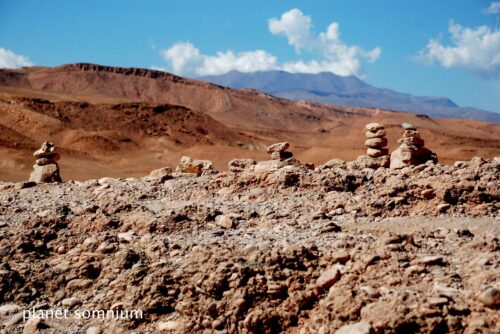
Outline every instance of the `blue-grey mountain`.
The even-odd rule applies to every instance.
[[[344,106],[361,106],[411,112],[437,117],[476,119],[491,122],[500,123],[500,114],[470,107],[460,107],[451,100],[444,97],[425,97],[402,93],[388,89],[375,87],[370,85],[354,76],[343,77],[327,72],[316,74],[292,73],[281,71],[267,71],[248,73],[242,73],[235,70],[222,75],[212,76],[206,76],[198,78],[212,83],[237,89],[250,88],[262,91],[275,96],[295,100],[307,100]]]

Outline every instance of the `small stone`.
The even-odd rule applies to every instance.
[[[428,302],[430,306],[440,306],[445,305],[449,303],[449,301],[447,298],[441,297],[431,297]]]
[[[442,213],[446,212],[451,206],[450,204],[446,203],[441,203],[443,204],[438,204],[437,206],[437,210]]]
[[[418,258],[417,258],[410,262],[413,264],[432,265],[443,264],[444,260],[442,256],[426,256]]]
[[[344,264],[348,261],[349,261],[351,257],[349,253],[347,251],[343,250],[340,250],[335,252],[331,255],[333,263],[339,263]]]
[[[370,334],[374,331],[370,323],[366,322],[359,322],[357,323],[343,326],[336,331],[335,334]]]
[[[223,328],[224,324],[223,320],[217,319],[213,321],[211,325],[212,329],[214,329],[219,330]]]
[[[416,128],[410,123],[405,123],[407,122],[401,124],[404,129],[407,130],[416,130]]]
[[[60,160],[60,156],[58,153],[54,153],[49,155],[48,155],[45,157],[36,159],[35,163],[40,166],[51,164],[53,164]]]
[[[33,334],[37,333],[37,330],[44,325],[43,319],[35,317],[32,317],[25,323],[23,331],[23,334]]]
[[[68,308],[72,308],[72,307],[81,303],[81,302],[78,298],[74,297],[69,297],[71,298],[66,298],[61,301],[61,304],[66,307]]]
[[[386,131],[382,129],[381,130],[373,131],[366,131],[365,134],[366,138],[370,139],[373,138],[382,138],[386,136]]]
[[[86,288],[92,285],[93,281],[89,279],[74,279],[70,281],[69,281],[66,286],[66,289],[70,291],[77,290],[81,290]]]
[[[34,152],[33,156],[38,159],[41,158],[49,157],[53,156],[56,152],[55,151],[55,145],[52,143],[48,141],[46,141],[42,144],[41,148]]]
[[[161,331],[172,331],[176,330],[179,326],[179,322],[170,320],[171,321],[159,322],[158,326],[158,330]]]
[[[18,312],[22,310],[22,307],[18,305],[14,304],[7,304],[0,306],[0,316],[4,316],[13,314]]]
[[[19,323],[23,321],[24,317],[24,312],[22,311],[20,312],[15,314],[8,320],[3,324],[6,327],[4,328],[9,328],[14,326]]]
[[[500,290],[497,289],[493,287],[489,287],[477,296],[477,299],[487,306],[493,308],[500,305]]]
[[[100,327],[96,326],[92,326],[87,329],[86,334],[100,334],[102,333],[102,329]]]
[[[321,287],[322,289],[326,289],[330,288],[333,284],[339,280],[341,276],[341,272],[339,268],[338,267],[334,267],[327,270],[320,275],[316,282],[317,286]]]
[[[384,129],[384,125],[380,123],[370,123],[365,126],[366,130],[368,130],[372,132],[379,131],[377,130],[382,130]]]
[[[53,270],[57,273],[61,274],[69,270],[69,263],[67,262],[62,262],[53,267]]]
[[[237,226],[237,221],[240,217],[239,215],[235,214],[223,214],[225,215],[220,215],[216,217],[215,221],[216,225],[217,225],[226,229],[231,229]]]
[[[400,144],[403,143],[409,145],[420,147],[424,146],[425,143],[424,140],[418,137],[404,137],[396,141]]]
[[[372,148],[368,148],[367,151],[367,155],[372,158],[376,158],[388,155],[389,151],[385,148],[381,149]]]
[[[289,147],[290,146],[288,142],[280,142],[282,143],[277,143],[270,145],[267,149],[267,153],[272,154],[270,153],[277,152],[282,152],[286,151]]]
[[[435,193],[434,189],[426,189],[422,191],[421,190],[421,195],[426,199],[431,199],[435,197]]]
[[[366,140],[365,143],[366,146],[372,148],[381,148],[385,147],[388,143],[388,140],[385,138],[372,138]]]

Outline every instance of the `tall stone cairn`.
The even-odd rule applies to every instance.
[[[386,137],[386,133],[384,125],[379,123],[370,123],[365,126],[366,130],[365,135],[366,137],[365,144],[367,147],[367,155],[372,158],[377,158],[388,155],[389,152],[386,146],[388,142]]]
[[[365,144],[367,147],[367,154],[359,156],[356,160],[347,163],[348,168],[353,169],[363,169],[368,168],[373,169],[384,168],[388,168],[390,156],[388,155],[386,132],[383,124],[377,123],[370,123],[365,126],[366,131],[365,134]]]
[[[404,132],[402,138],[398,139],[398,143],[400,144],[399,148],[392,152],[391,159],[390,168],[395,169],[413,165],[418,165],[426,163],[427,161],[431,161],[437,164],[437,157],[435,153],[424,147],[424,141],[421,137],[419,132],[411,123],[403,123],[402,125]]]
[[[45,141],[39,150],[35,151],[33,155],[36,159],[33,172],[31,173],[29,181],[40,183],[45,183],[62,182],[60,175],[59,168],[57,162],[60,158],[60,154],[56,152],[56,148],[54,144],[48,141]]]

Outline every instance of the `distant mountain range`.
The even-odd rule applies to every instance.
[[[222,75],[197,77],[198,79],[224,86],[237,89],[252,88],[279,97],[295,100],[307,100],[344,106],[359,106],[380,108],[392,110],[411,112],[428,115],[432,117],[459,118],[473,119],[491,122],[500,123],[500,114],[469,107],[460,107],[447,97],[424,97],[401,93],[388,89],[374,87],[353,76],[344,77],[325,72],[317,74],[293,73],[281,71],[267,71],[248,73],[242,73],[235,70]]]

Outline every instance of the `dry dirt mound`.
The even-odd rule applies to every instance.
[[[155,333],[159,332],[194,333],[219,331],[249,333],[334,333],[343,326],[354,325],[365,330],[354,333],[494,333],[500,331],[499,294],[499,252],[500,162],[476,158],[450,166],[428,164],[405,168],[399,171],[348,168],[353,165],[327,165],[312,171],[300,165],[283,167],[275,171],[245,171],[241,173],[210,173],[197,177],[156,173],[141,179],[104,179],[56,184],[0,183],[0,329],[10,333],[34,333],[83,332],[93,325],[108,333]],[[144,317],[129,319],[78,319],[76,313],[85,310],[121,310],[142,310]],[[68,310],[68,318],[23,321],[23,309]]]

